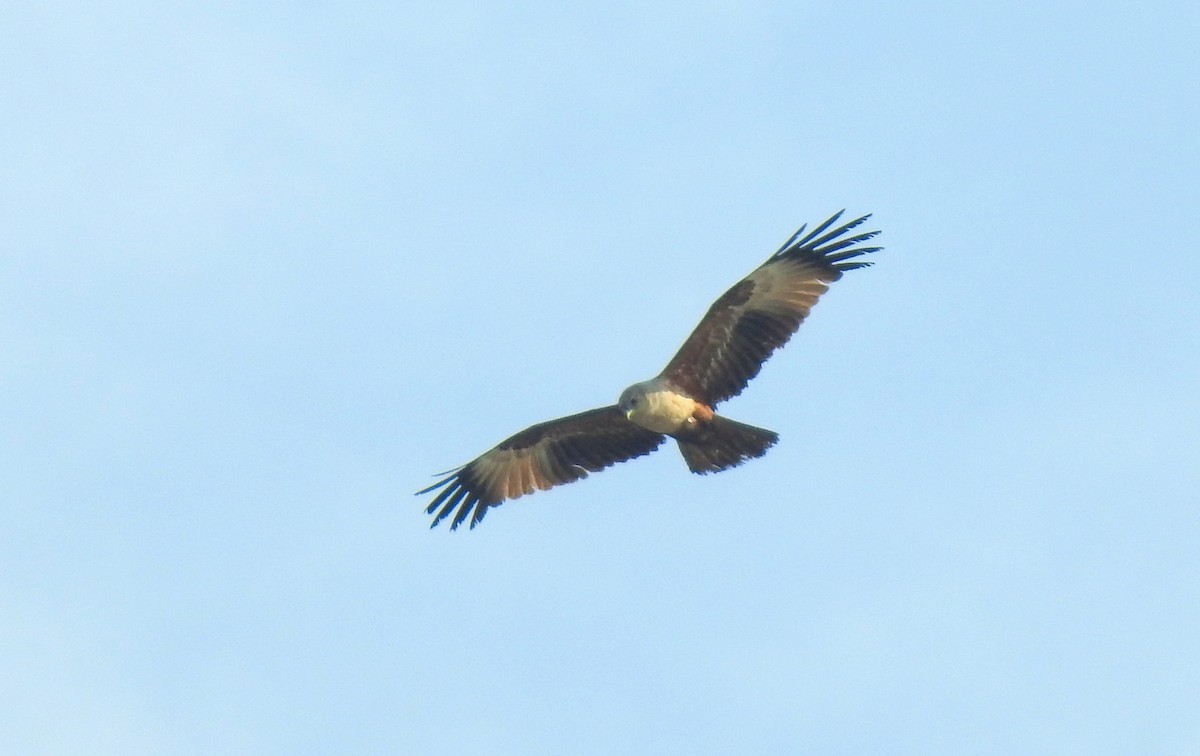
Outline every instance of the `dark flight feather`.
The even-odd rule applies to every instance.
[[[470,527],[474,528],[484,517],[488,509],[510,499],[581,479],[617,463],[645,455],[657,449],[666,437],[635,425],[614,405],[535,425],[516,434],[466,465],[448,473],[446,477],[417,494],[442,489],[426,509],[427,515],[436,513],[431,528],[454,512],[450,526],[453,531],[470,516]]]
[[[877,251],[880,247],[855,246],[878,235],[876,231],[841,237],[871,217],[864,216],[827,231],[843,215],[840,211],[804,236],[804,225],[762,265],[719,297],[661,374],[693,398],[712,406],[739,394],[761,369],[764,362],[795,333],[821,295],[846,271],[871,265],[867,262],[845,262],[850,259]]]

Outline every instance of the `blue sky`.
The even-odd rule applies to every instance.
[[[106,3],[11,7],[0,12],[0,346],[0,702],[4,753],[1165,753],[1200,753],[1200,309],[1196,302],[1200,14],[1192,4],[727,3],[558,5],[460,2],[386,5]],[[798,226],[845,207],[884,231],[875,267],[848,274],[726,414],[781,433],[768,456],[718,476],[690,476],[673,447],[567,487],[505,504],[473,532],[430,531],[416,489],[531,423],[613,402],[625,385],[656,374],[715,297],[774,250]]]

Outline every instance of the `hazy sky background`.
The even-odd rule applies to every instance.
[[[1200,754],[1200,180],[1200,13],[1194,3],[623,3],[215,4],[13,3],[0,10],[0,696],[3,753],[789,754]],[[767,457],[718,476],[690,476],[672,443],[647,459],[497,508],[476,531],[430,530],[415,490],[531,423],[613,402],[625,385],[656,374],[714,299],[802,224],[845,207],[884,231],[875,267],[847,274],[727,414],[781,433]]]

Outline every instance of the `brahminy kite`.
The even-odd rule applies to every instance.
[[[719,403],[739,394],[758,373],[768,357],[795,333],[821,295],[848,270],[870,266],[869,261],[846,262],[882,248],[858,245],[878,235],[878,231],[845,236],[871,216],[864,216],[829,230],[842,216],[842,210],[804,236],[804,225],[760,266],[718,298],[660,375],[625,388],[616,404],[534,425],[511,437],[422,491],[419,496],[441,488],[425,512],[435,514],[431,528],[454,512],[449,528],[454,530],[469,517],[471,529],[481,522],[489,509],[511,499],[582,479],[590,473],[655,451],[669,435],[674,438],[690,471],[700,474],[723,471],[762,455],[779,440],[777,433],[734,421],[713,412]]]

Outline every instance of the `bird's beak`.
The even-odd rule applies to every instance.
[[[632,420],[632,415],[635,409],[631,408],[625,411],[625,415],[627,419]]]

